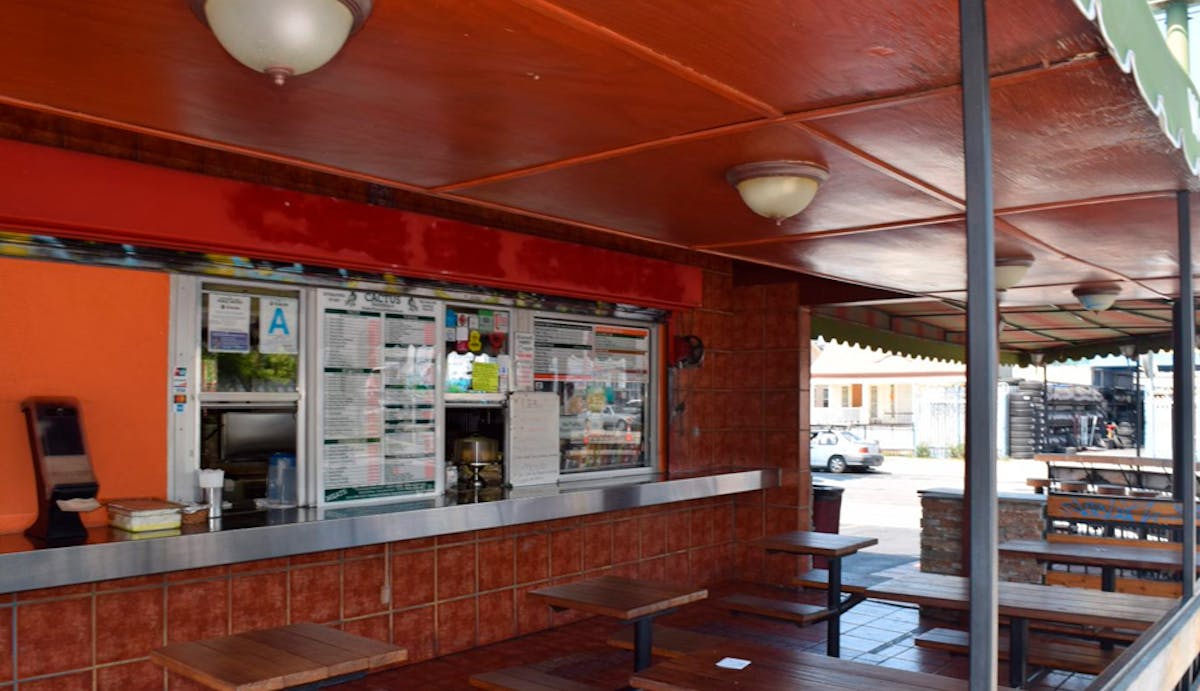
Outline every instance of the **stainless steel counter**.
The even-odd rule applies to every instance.
[[[0,535],[0,593],[74,584],[353,547],[550,520],[733,494],[779,486],[779,470],[723,470],[684,476],[651,475],[632,480],[540,486],[445,496],[431,499],[343,509],[297,509],[227,515],[216,525],[174,536],[132,539],[128,532],[107,528],[91,529],[87,544],[65,547],[39,548],[21,535]]]

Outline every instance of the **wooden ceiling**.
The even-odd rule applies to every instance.
[[[0,8],[0,102],[21,125],[0,129],[4,136],[37,139],[48,117],[58,129],[92,128],[86,148],[132,158],[151,140],[163,152],[157,163],[221,173],[220,156],[263,160],[336,195],[349,180],[392,190],[401,206],[582,241],[662,254],[653,246],[728,257],[913,297],[900,301],[877,301],[868,308],[942,330],[946,341],[960,338],[966,277],[956,0],[821,0],[691,1],[483,0],[439,3],[385,0],[330,65],[278,87],[229,58],[183,0],[6,0]],[[1098,31],[1068,0],[1007,0],[989,3],[998,256],[1033,256],[1035,265],[1020,285],[1004,294],[1004,348],[1031,351],[1162,333],[1160,313],[1176,290],[1174,189],[1200,189],[1128,78],[1107,55]],[[809,210],[779,225],[751,213],[724,180],[725,170],[741,162],[778,159],[818,160],[831,172]],[[1138,308],[1077,318],[1076,285],[1111,282],[1122,286],[1121,300]]]

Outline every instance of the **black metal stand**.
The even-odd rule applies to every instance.
[[[828,560],[827,608],[830,612],[827,622],[827,655],[831,657],[840,657],[840,631],[841,593],[842,561],[841,557],[831,556]]]
[[[1027,649],[1028,643],[1028,620],[1024,618],[1012,617],[1010,621],[1010,637],[1009,686],[1016,688],[1021,688],[1025,685],[1028,653]]]
[[[633,621],[635,636],[634,650],[635,658],[634,667],[636,671],[640,671],[651,665],[652,657],[652,628],[653,616],[648,616]]]

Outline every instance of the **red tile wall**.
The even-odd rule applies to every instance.
[[[148,660],[148,651],[165,644],[305,621],[324,623],[406,647],[413,662],[561,624],[576,618],[573,614],[552,615],[546,606],[528,601],[525,593],[540,586],[608,573],[708,584],[733,577],[735,499],[717,498],[427,539],[129,579],[0,595],[0,689],[17,680],[21,688],[153,690],[191,688],[183,679],[169,678]]]
[[[581,616],[573,612],[556,613],[528,599],[528,590],[605,573],[707,585],[731,578],[785,582],[798,566],[793,559],[768,559],[749,542],[768,532],[809,527],[808,410],[809,319],[793,286],[734,286],[727,267],[706,268],[704,307],[673,316],[673,333],[700,335],[707,347],[701,367],[673,371],[670,382],[682,410],[669,416],[668,467],[676,471],[736,466],[781,468],[782,488],[585,517],[107,582],[0,595],[0,689],[17,680],[24,689],[196,689],[148,662],[148,651],[163,644],[303,621],[324,623],[406,647],[412,662],[562,624]]]
[[[811,323],[795,284],[740,286],[734,284],[731,270],[711,267],[705,269],[703,307],[673,316],[672,333],[698,335],[707,346],[701,367],[676,370],[669,375],[675,398],[669,443],[669,464],[672,469],[700,469],[727,466],[777,467],[781,472],[781,487],[738,495],[733,516],[736,523],[735,559],[739,578],[788,585],[793,575],[806,566],[793,557],[766,555],[751,542],[765,534],[810,528],[811,476],[808,458]]]

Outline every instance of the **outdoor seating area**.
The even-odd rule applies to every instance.
[[[898,566],[873,576],[856,575],[842,582],[843,560],[878,542],[874,538],[801,531],[760,538],[755,544],[773,553],[825,557],[828,567],[799,574],[794,589],[732,580],[710,589],[609,574],[531,590],[527,600],[576,621],[549,630],[396,669],[408,659],[405,649],[315,624],[301,624],[167,646],[154,651],[150,658],[173,674],[203,687],[230,691],[320,685],[350,690],[472,687],[502,691],[580,691],[627,687],[650,689],[807,689],[880,687],[890,689],[965,689],[968,633],[945,619],[944,612],[969,609],[968,579],[919,571]],[[1169,598],[1051,585],[999,582],[999,612],[1005,621],[999,640],[1000,683],[1015,689],[1085,689],[1139,634],[1162,618],[1174,605]],[[1127,555],[1091,559],[1075,544],[1059,558],[1106,565],[1126,564]],[[1057,554],[1051,543],[1015,542],[1001,549],[1040,556]],[[941,608],[942,613],[921,614],[923,606]]]
[[[796,589],[733,581],[709,590],[634,578],[605,575],[532,591],[527,596],[561,613],[572,611],[596,616],[541,633],[408,667],[402,676],[385,672],[342,685],[348,689],[402,688],[449,663],[461,671],[455,682],[436,671],[441,689],[465,682],[482,689],[578,691],[626,686],[649,689],[861,688],[865,683],[898,689],[964,689],[968,632],[948,626],[943,616],[922,616],[922,606],[966,612],[970,603],[967,578],[917,572],[842,579],[842,560],[877,542],[874,538],[796,531],[762,538],[755,543],[772,553],[825,557],[828,569],[812,569],[796,577]],[[1086,688],[1140,632],[1159,621],[1174,605],[1169,598],[1039,584],[1000,582],[999,612],[1005,621],[999,639],[1000,681],[1013,688],[1065,689]],[[1041,556],[1055,551],[1045,543],[1015,542],[1002,549]],[[1126,555],[1091,560],[1078,549],[1064,551],[1074,559],[1105,565],[1125,563]]]
[[[946,625],[942,621],[922,618],[918,607],[881,600],[868,600],[842,615],[841,659],[828,658],[825,625],[798,627],[789,621],[730,612],[719,600],[733,593],[749,593],[769,599],[787,598],[813,606],[823,606],[826,595],[819,590],[797,591],[733,580],[711,589],[709,598],[686,605],[654,622],[654,663],[645,674],[636,675],[636,685],[645,688],[728,688],[729,679],[716,679],[713,686],[694,676],[689,682],[668,676],[682,664],[704,659],[706,668],[721,657],[751,658],[758,685],[745,688],[843,688],[829,674],[833,668],[846,677],[845,688],[964,688],[968,674],[967,659],[957,652],[924,647],[919,642],[921,635]],[[632,628],[611,617],[597,616],[542,632],[364,677],[336,687],[348,691],[381,691],[385,689],[430,688],[617,689],[630,684],[634,660]],[[1061,671],[1039,671],[1025,687],[1037,691],[1085,689],[1095,679],[1092,674]],[[808,686],[803,685],[797,668],[808,667]],[[925,685],[903,685],[905,673]],[[1007,678],[1007,664],[1000,664],[1003,680]]]

